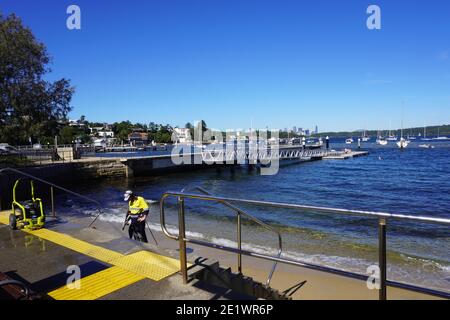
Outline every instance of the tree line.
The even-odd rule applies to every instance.
[[[403,129],[403,136],[424,136],[424,134],[431,137],[439,135],[444,136],[450,136],[450,125],[433,125],[435,126],[423,127],[417,127],[407,128]],[[314,136],[318,136],[341,137],[356,137],[361,136],[365,133],[362,129],[357,131],[328,132],[323,132]],[[365,131],[366,135],[369,136],[376,137],[379,132],[382,136],[386,136],[390,133],[399,137],[401,133],[401,129],[390,130],[384,129],[386,130],[369,130]]]
[[[72,109],[71,100],[75,90],[68,79],[63,78],[55,81],[48,81],[44,79],[45,75],[51,71],[49,64],[51,59],[44,44],[37,40],[30,29],[24,26],[19,18],[13,14],[5,17],[0,12],[0,142],[7,142],[13,144],[23,144],[35,140],[39,137],[53,137],[59,134],[60,123]]]
[[[70,144],[76,141],[83,143],[89,143],[92,139],[90,127],[103,127],[104,123],[89,122],[84,115],[78,121],[80,125],[70,126],[68,120],[68,113],[74,109],[71,103],[75,88],[68,79],[63,78],[56,81],[45,81],[45,76],[51,72],[50,64],[51,58],[44,44],[36,39],[31,30],[23,24],[20,18],[13,14],[5,16],[0,12],[0,143],[8,143],[14,145],[21,145],[37,143],[44,144],[53,144],[56,137],[59,144]],[[148,140],[160,143],[167,143],[171,142],[173,127],[168,124],[157,124],[153,122],[146,124],[122,121],[113,123],[111,127],[117,141],[126,142],[130,133],[136,129],[140,129],[148,133]],[[191,129],[193,134],[193,125],[187,122],[186,126]],[[201,120],[201,127],[206,129],[206,124]]]

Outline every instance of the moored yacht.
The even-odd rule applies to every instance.
[[[377,144],[384,146],[388,144],[388,140],[387,142],[386,138],[382,137],[379,137],[376,141]]]
[[[367,135],[366,130],[364,130],[361,140],[363,141],[361,142],[366,142],[370,141],[370,137],[368,136]]]
[[[401,137],[399,141],[397,142],[397,146],[402,149],[406,148],[409,145],[410,141],[402,137]]]
[[[396,141],[399,139],[394,135],[390,134],[388,138],[386,139],[389,141]]]
[[[433,140],[449,140],[449,138],[445,136],[440,136],[440,128],[438,128],[438,135],[435,139],[434,137]]]
[[[426,133],[427,132],[426,129],[427,129],[425,125],[424,127],[424,133],[422,138],[420,139],[423,141],[429,141],[433,140],[431,138],[427,138]]]
[[[421,148],[434,149],[435,147],[430,144],[420,144],[419,147]]]
[[[403,109],[404,107],[402,105],[402,122],[401,133],[401,137],[399,141],[397,142],[397,146],[401,149],[405,149],[410,143],[410,141],[409,140],[404,138],[403,135]]]

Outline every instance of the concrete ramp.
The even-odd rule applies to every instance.
[[[146,278],[155,281],[160,281],[170,276],[179,271],[180,265],[178,260],[148,251],[140,251],[127,255],[108,249],[98,246],[62,233],[43,228],[39,230],[23,230],[14,232],[24,232],[48,241],[99,261],[112,265],[113,267],[106,269],[84,278],[72,284],[71,287],[65,286],[49,293],[50,296],[56,299],[79,299],[84,300],[96,299],[129,285]],[[10,211],[0,212],[0,223],[7,225]]]

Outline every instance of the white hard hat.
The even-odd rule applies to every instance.
[[[128,201],[133,194],[134,193],[130,190],[127,190],[124,195],[124,201]]]

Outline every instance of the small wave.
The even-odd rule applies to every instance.
[[[450,264],[445,264],[442,262],[416,257],[411,256],[407,256],[403,254],[399,254],[404,260],[417,264],[421,265],[423,268],[432,269],[437,269],[450,274]]]

